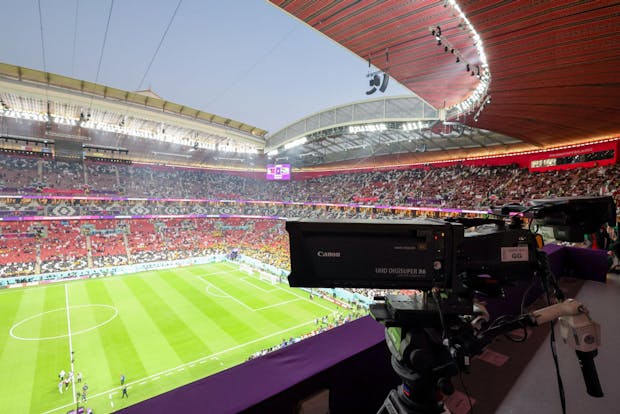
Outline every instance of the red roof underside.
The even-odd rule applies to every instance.
[[[515,137],[539,146],[546,146],[620,135],[620,3],[616,1],[522,1],[471,0],[458,3],[482,39],[492,77],[490,92],[492,101],[480,115],[478,122],[473,122],[471,114],[460,122]],[[417,0],[413,1],[381,0],[339,1],[270,0],[275,4],[381,69],[437,108],[453,105],[465,99],[477,87],[478,79],[466,72],[464,64],[455,62],[455,57],[438,46],[428,27],[440,26],[443,35],[473,65],[479,64],[479,57],[468,33],[459,28],[459,20],[443,1]],[[389,63],[385,60],[389,50]]]

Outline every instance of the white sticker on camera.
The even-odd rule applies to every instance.
[[[527,246],[520,247],[501,247],[501,262],[514,262],[529,261],[529,251]]]

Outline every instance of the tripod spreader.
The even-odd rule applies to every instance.
[[[391,360],[393,369],[401,378],[403,382],[396,390],[392,390],[378,413],[440,413],[444,411],[441,401],[444,395],[450,395],[455,391],[450,379],[458,373],[459,369],[448,349],[441,341],[437,342],[436,334],[440,333],[432,328],[413,328],[394,333],[394,330],[402,328],[386,328],[386,339],[392,355]],[[393,341],[399,334],[401,341]]]

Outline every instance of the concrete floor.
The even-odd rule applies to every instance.
[[[620,276],[609,274],[607,280],[607,284],[586,281],[574,298],[584,303],[590,311],[591,317],[601,325],[601,335],[602,339],[599,354],[595,359],[599,377],[605,396],[601,398],[592,398],[587,394],[575,352],[562,342],[559,336],[559,328],[556,327],[557,350],[562,378],[565,390],[567,413],[587,413],[591,414],[610,413],[620,413]],[[562,413],[555,371],[547,334],[546,339],[535,352],[532,358],[501,403],[494,411],[499,414],[520,413],[535,414]],[[474,404],[474,413],[479,414],[486,412],[477,410]]]

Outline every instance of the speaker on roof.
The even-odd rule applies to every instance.
[[[379,89],[381,93],[382,92],[386,92],[385,91],[388,85],[389,79],[389,75],[386,73],[384,73],[383,80],[381,85]]]
[[[378,73],[374,73],[371,78],[369,82],[370,90],[366,91],[366,95],[370,95],[377,91],[378,88],[380,92],[385,92],[388,85],[389,79],[389,75],[386,73],[382,73],[380,76]]]

